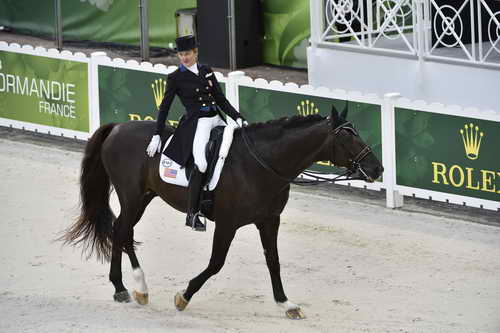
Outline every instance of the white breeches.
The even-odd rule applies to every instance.
[[[219,115],[215,115],[217,116],[199,118],[198,121],[193,143],[193,152],[194,162],[198,168],[201,173],[206,172],[207,166],[207,162],[205,154],[206,145],[210,137],[210,133],[212,129],[218,126],[225,125],[225,123]]]

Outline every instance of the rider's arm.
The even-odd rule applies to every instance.
[[[165,127],[165,123],[168,115],[169,110],[175,96],[177,87],[176,89],[175,81],[172,75],[167,76],[167,84],[164,96],[159,108],[157,120],[157,126],[155,134],[161,135]]]

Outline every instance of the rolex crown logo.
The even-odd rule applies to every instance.
[[[302,100],[297,106],[297,110],[300,116],[305,116],[311,115],[319,113],[319,111],[318,107],[315,106],[314,102],[310,102],[309,100]]]
[[[470,160],[476,160],[479,156],[479,152],[481,144],[482,139],[485,133],[479,131],[479,126],[474,126],[473,122],[469,124],[465,124],[464,129],[460,129],[460,133],[462,137],[466,155]]]
[[[158,110],[162,101],[166,85],[166,81],[163,79],[157,79],[151,85],[151,87],[153,91],[155,102],[157,108]]]

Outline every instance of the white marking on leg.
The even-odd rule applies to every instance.
[[[300,307],[296,304],[288,300],[284,302],[276,302],[277,305],[282,308],[286,309],[287,311],[292,310],[299,309]]]
[[[133,275],[134,279],[136,282],[138,287],[137,290],[138,292],[146,294],[148,293],[148,289],[146,284],[145,277],[144,273],[140,267],[139,268],[133,269]]]

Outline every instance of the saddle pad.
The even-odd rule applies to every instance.
[[[159,173],[162,180],[168,183],[186,187],[188,186],[188,180],[186,174],[186,168],[183,168],[178,164],[163,153],[161,154],[159,169]],[[233,139],[234,130],[238,126],[233,124],[225,126],[224,130],[222,142],[218,155],[214,172],[212,177],[208,183],[205,189],[211,191],[215,189],[219,180],[224,164],[226,158]],[[170,136],[167,140],[163,150],[164,152],[170,143],[172,136]]]

